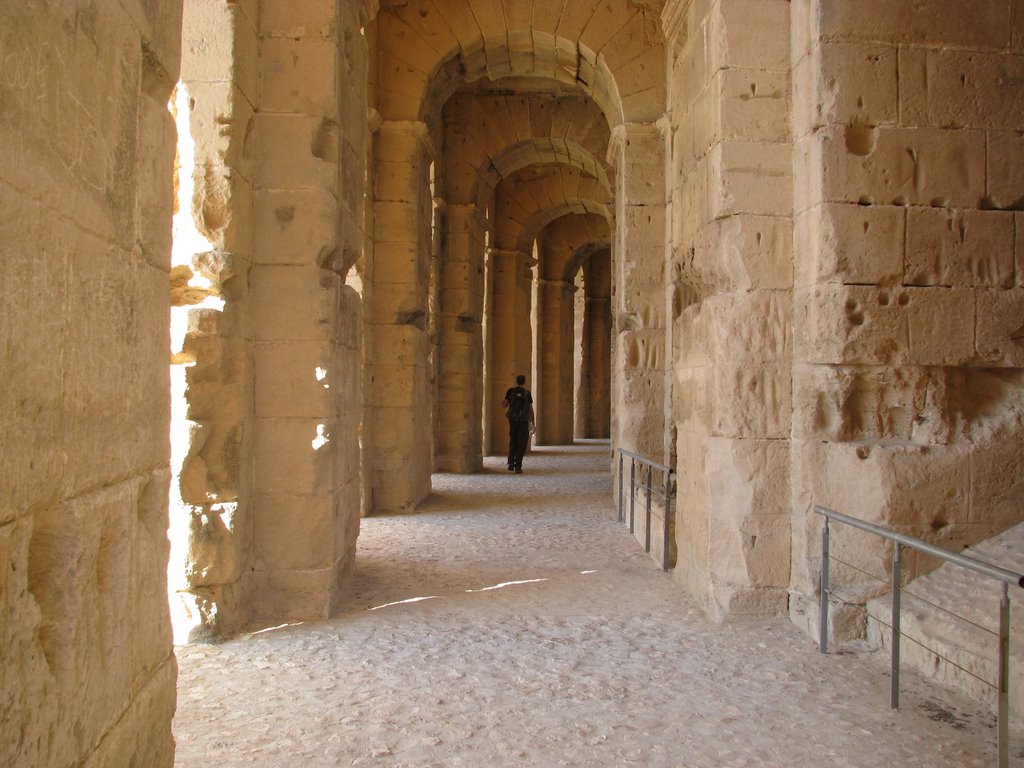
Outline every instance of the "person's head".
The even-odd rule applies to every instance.
[[[516,384],[519,386],[523,386],[526,382],[526,376],[521,374],[516,376]]]

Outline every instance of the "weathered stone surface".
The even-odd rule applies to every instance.
[[[249,103],[257,104],[257,81],[259,46],[253,20],[256,15],[239,3],[210,3],[199,0],[186,0],[182,36],[185,43],[182,55],[181,80],[208,83],[228,82],[239,89]]]
[[[731,69],[745,67],[785,71],[789,64],[789,47],[788,32],[790,20],[789,3],[779,0],[769,0],[765,3],[754,0],[725,0],[712,12],[711,27],[715,47],[713,54],[721,64]]]
[[[1022,94],[1020,82],[1023,64],[1016,58],[994,53],[971,52],[922,48],[911,48],[901,52],[899,69],[901,88],[900,106],[903,124],[908,125],[1010,129],[1020,124],[1022,117]]]
[[[268,111],[318,115],[332,115],[336,113],[338,87],[335,79],[337,47],[333,41],[298,39],[290,38],[266,38],[260,46],[261,64],[261,107]],[[299,81],[306,87],[300,89],[295,87]]]
[[[173,759],[174,668],[166,603],[168,412],[167,343],[170,194],[174,139],[163,107],[177,76],[180,45],[180,5],[127,3],[37,8],[14,3],[0,10],[0,142],[5,147],[0,162],[0,243],[0,401],[7,415],[0,430],[3,460],[0,472],[0,640],[5,660],[0,678],[0,764],[28,766],[115,763],[171,766]]]
[[[1024,141],[1017,131],[991,131],[989,135],[989,144],[988,185],[985,205],[996,208],[1020,210],[1024,203],[1024,160],[1022,160],[1022,149]]]
[[[260,113],[253,119],[258,140],[254,152],[255,172],[261,186],[272,189],[335,189],[337,181],[337,161],[339,150],[339,127],[335,121],[327,117],[310,116],[303,114],[272,114]],[[273,151],[278,147],[294,148],[288,152]]]
[[[335,557],[335,519],[334,508],[341,500],[336,496],[296,498],[292,495],[267,494],[260,498],[253,534],[253,564],[259,570],[284,570],[289,571],[322,569],[333,565]]]
[[[304,495],[321,493],[330,489],[333,481],[329,451],[321,451],[314,447],[319,435],[330,436],[334,431],[334,423],[311,419],[278,419],[266,418],[257,420],[254,450],[255,472],[261,479],[261,489],[267,493],[289,493]]]
[[[1024,484],[1022,470],[1024,461],[1018,440],[994,441],[982,448],[975,449],[972,453],[970,463],[971,484],[970,489],[969,524],[982,528],[983,536],[969,536],[970,541],[974,542],[1007,529],[1019,522],[1019,506]]]
[[[260,190],[255,197],[256,219],[259,223],[259,236],[253,244],[253,256],[255,263],[273,265],[308,265],[317,264],[336,250],[336,220],[337,200],[333,195],[317,190]]]
[[[827,364],[859,363],[872,365],[901,364],[934,365],[960,365],[974,358],[974,293],[967,289],[919,288],[891,289],[887,287],[822,285],[807,293],[797,291],[794,327],[798,329],[796,344],[798,356],[809,361]]]
[[[713,578],[732,584],[759,587],[785,587],[789,585],[790,549],[789,482],[789,449],[783,442],[756,440],[735,440],[716,438],[709,441],[707,462],[710,479],[709,486],[711,517],[709,525],[710,563]]]
[[[1014,277],[1013,248],[1014,229],[1013,214],[1006,212],[994,211],[926,209],[913,208],[907,211],[906,271],[903,280],[904,285],[936,285],[956,287],[974,286],[1011,287]]]
[[[823,178],[822,193],[826,201],[873,204],[932,205],[970,208],[978,205],[985,195],[985,134],[981,131],[964,129],[948,130],[934,128],[922,129],[884,128],[855,124],[820,134],[821,161],[828,172]]]
[[[978,358],[993,366],[1006,366],[1018,369],[1024,367],[1024,292],[1019,289],[1007,290],[986,290],[978,292],[976,340]]]
[[[811,74],[811,91],[808,95],[812,122],[810,127],[817,125],[861,125],[867,127],[898,125],[899,118],[898,59],[897,49],[893,46],[872,44],[822,43],[817,50],[817,57],[810,60],[819,68]]]
[[[903,276],[906,233],[905,209],[892,206],[870,206],[826,204],[806,210],[796,217],[795,226],[798,252],[807,256],[808,262],[800,261],[796,269],[799,284],[831,283],[888,285],[900,282]]]
[[[321,270],[314,265],[286,266],[263,266],[254,270],[252,276],[252,300],[265,307],[254,319],[254,328],[259,338],[264,341],[309,340],[334,340],[334,296],[321,285]]]
[[[711,151],[710,180],[713,190],[711,214],[716,218],[738,213],[789,215],[792,210],[792,164],[791,149],[784,144],[751,142],[723,142]]]
[[[872,523],[893,528],[955,550],[966,540],[985,533],[979,530],[970,531],[969,501],[971,450],[964,446],[934,447],[902,447],[813,442],[799,443],[793,455],[799,484],[794,487],[795,496],[808,506],[818,504]],[[847,597],[855,600],[885,591],[884,581],[888,571],[888,558],[882,540],[838,524],[832,547],[836,556],[875,577],[837,566],[831,576]],[[815,549],[820,553],[820,537],[812,534],[806,537],[807,556],[812,556]],[[820,530],[820,515],[809,515],[804,522],[809,531]]]
[[[829,441],[935,445],[999,442],[1018,428],[1022,407],[1018,373],[1012,370],[867,366],[796,366],[794,370],[794,437]]]
[[[927,43],[934,46],[955,48],[962,47],[1002,50],[1006,48],[1010,35],[1008,7],[1004,2],[988,2],[974,6],[950,4],[944,0],[927,0],[916,6],[891,6],[883,0],[869,0],[863,3],[856,0],[836,0],[820,7],[819,33],[822,37],[834,39],[881,41],[892,43]]]

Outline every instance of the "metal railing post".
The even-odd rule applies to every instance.
[[[829,559],[830,555],[829,546],[829,519],[826,515],[823,520],[822,537],[822,558],[820,584],[819,649],[820,654],[827,654],[829,607]]]
[[[620,449],[619,454],[618,481],[618,522],[622,523],[624,518],[623,499],[623,479],[624,457]]]
[[[669,568],[670,550],[670,526],[669,522],[670,510],[671,471],[665,471],[665,504],[663,526],[663,545],[662,570],[666,572]]]
[[[999,630],[999,651],[997,692],[998,698],[998,718],[997,723],[998,733],[997,740],[999,768],[1007,768],[1009,753],[1009,644],[1010,622],[1010,607],[1007,583],[1003,582],[1001,586]]]
[[[901,543],[895,542],[892,567],[892,591],[891,622],[892,630],[891,653],[891,684],[890,707],[894,709],[899,709],[899,681],[901,625],[900,618],[901,592]]]
[[[636,463],[635,459],[631,458],[630,483],[630,495],[629,508],[630,512],[629,517],[629,530],[631,534],[635,533],[635,483]]]
[[[652,553],[653,533],[652,529],[654,508],[653,503],[653,472],[660,471],[664,473],[665,501],[665,517],[663,521],[663,545],[661,555],[662,571],[668,571],[670,567],[671,543],[671,527],[674,511],[672,502],[674,470],[670,467],[650,460],[622,448],[617,448],[619,459],[618,517],[620,523],[624,522],[627,514],[624,504],[623,494],[627,492],[624,480],[624,462],[626,457],[630,458],[629,501],[628,522],[630,534],[637,534],[636,496],[639,481],[642,480],[646,488],[644,546],[646,554]],[[646,478],[637,478],[637,471],[647,471]]]
[[[646,483],[646,513],[645,536],[645,552],[650,554],[651,548],[651,534],[652,512],[652,501],[651,497],[652,487],[652,477],[653,471],[651,467],[648,467]]]

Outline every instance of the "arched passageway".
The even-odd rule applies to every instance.
[[[1019,523],[1024,495],[1024,290],[1022,81],[1023,16],[1016,0],[574,0],[184,0],[0,4],[0,339],[0,499],[0,644],[0,689],[11,715],[0,719],[0,762],[21,765],[171,765],[175,656],[165,602],[168,516],[187,531],[180,597],[189,604],[188,637],[228,638],[250,627],[329,618],[351,598],[359,527],[367,510],[413,512],[430,496],[433,471],[480,472],[494,434],[496,382],[524,369],[544,383],[535,338],[564,327],[570,271],[537,278],[549,254],[607,245],[609,440],[677,469],[678,594],[714,618],[787,616],[805,631],[818,631],[820,501],[957,550]],[[853,545],[855,567],[838,579],[855,594],[830,631],[857,629],[877,584],[860,574],[885,567],[885,547]],[[195,141],[192,164],[179,149],[177,166],[194,182],[174,189],[176,131],[167,103],[180,78],[179,126]],[[171,452],[168,359],[182,379],[183,448]],[[180,263],[171,242],[174,209],[206,240]],[[565,221],[603,217],[608,232],[562,241]],[[169,350],[169,303],[189,317],[181,347]],[[548,404],[568,402],[567,375],[550,374]],[[564,331],[545,345],[568,368]],[[567,406],[551,423],[564,435]],[[559,298],[542,307],[540,288]]]
[[[597,213],[607,218],[613,254],[664,235],[664,166],[659,162],[643,180],[621,169],[641,156],[664,156],[664,140],[652,125],[666,112],[658,18],[653,7],[610,5],[597,14],[550,8],[541,13],[494,13],[461,1],[384,5],[375,19],[373,57],[379,68],[373,103],[382,121],[377,134],[376,213],[376,233],[403,242],[400,252],[375,247],[374,270],[405,287],[378,295],[369,283],[368,340],[378,331],[408,336],[408,357],[369,362],[375,386],[409,393],[410,399],[370,405],[365,423],[369,450],[387,449],[390,463],[401,459],[404,471],[397,477],[388,466],[374,467],[369,508],[382,511],[414,509],[430,487],[426,463],[447,471],[474,472],[501,439],[500,397],[516,373],[538,381],[534,295],[536,238],[547,224],[566,213]],[[634,345],[664,346],[665,301],[646,295],[645,287],[665,292],[663,253],[637,254],[645,270],[630,270],[627,310],[635,319],[613,344],[607,372],[626,401],[663,393],[665,355],[638,356],[622,350]],[[415,211],[425,210],[423,172],[395,176],[395,159],[416,170],[435,162],[434,200],[441,217],[433,248]],[[563,440],[573,432],[571,384],[550,398],[552,439]],[[649,441],[663,451],[662,420],[655,430],[637,427],[638,406],[624,420],[626,442]],[[563,339],[572,337],[572,312],[558,313],[553,300],[544,310],[549,320],[560,315]],[[631,380],[619,375],[615,353],[635,362]],[[543,184],[546,165],[565,185]],[[548,380],[572,381],[572,373],[551,371]],[[427,268],[427,253],[437,253],[436,271]],[[425,412],[437,414],[433,424],[419,422]],[[422,379],[437,377],[433,391]]]

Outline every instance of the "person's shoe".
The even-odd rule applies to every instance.
[[[523,472],[523,470],[521,468],[517,468],[514,470],[516,474],[522,474]]]
[[[514,469],[514,468],[513,464],[510,463],[507,465],[508,471],[513,471]]]

